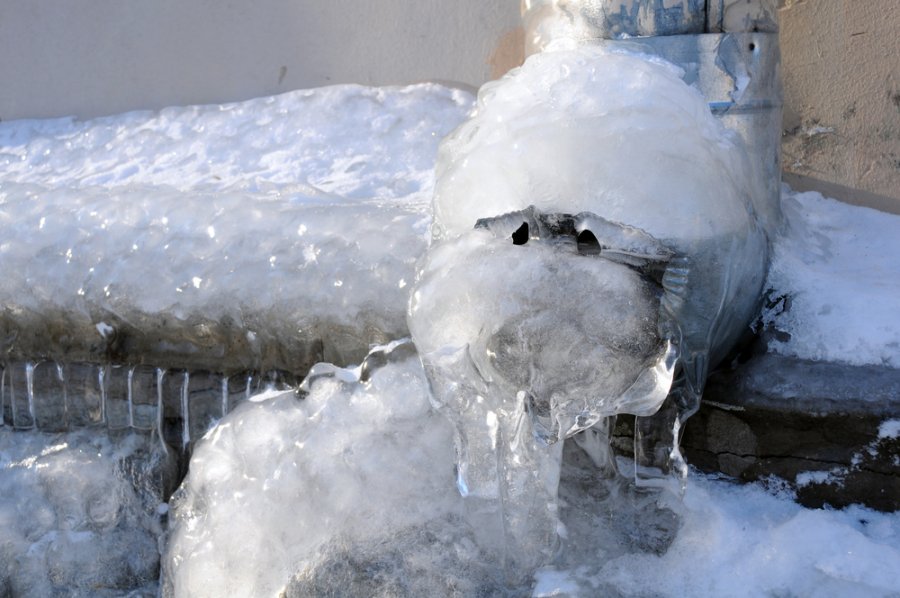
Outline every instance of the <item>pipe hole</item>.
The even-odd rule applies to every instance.
[[[756,50],[756,45],[754,42],[750,42],[749,47],[748,45],[749,51],[751,51],[752,52]]]
[[[526,244],[529,238],[529,227],[527,222],[523,222],[521,226],[517,230],[512,233],[511,237],[514,245],[522,245]]]
[[[593,254],[600,253],[601,249],[599,242],[595,235],[587,228],[578,234],[577,239],[578,250],[580,253]]]

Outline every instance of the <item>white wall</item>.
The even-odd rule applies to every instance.
[[[382,85],[432,80],[451,81],[476,86],[504,69],[503,64],[520,56],[519,3],[513,0],[1,0],[0,5],[0,120],[68,115],[86,117],[142,108],[239,100],[301,88],[348,82]]]

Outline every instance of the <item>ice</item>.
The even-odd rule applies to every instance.
[[[399,89],[329,88],[223,106],[178,108],[92,120],[20,121],[0,124],[0,261],[5,271],[0,291],[7,318],[0,339],[28,357],[5,364],[4,383],[15,382],[19,416],[53,422],[60,405],[91,429],[63,436],[0,430],[0,595],[154,593],[160,520],[168,509],[133,464],[145,458],[116,427],[156,426],[159,379],[189,406],[171,444],[181,447],[258,386],[233,369],[326,359],[341,365],[360,359],[369,344],[405,334],[404,304],[415,279],[413,261],[425,249],[436,142],[462,119],[472,103],[468,94],[430,85]],[[452,426],[431,408],[426,378],[415,355],[378,350],[359,368],[317,365],[300,402],[290,393],[257,397],[223,421],[197,451],[187,483],[172,506],[173,528],[167,558],[166,592],[176,595],[291,595],[617,595],[892,595],[899,586],[900,518],[863,509],[809,510],[760,489],[692,474],[683,503],[633,488],[615,474],[635,464],[613,460],[608,443],[609,417],[563,444],[528,479],[540,502],[521,509],[543,543],[522,554],[503,542],[489,499],[470,501],[495,482],[463,485],[470,499],[459,497]],[[571,319],[523,317],[489,336],[434,294],[419,294],[448,324],[435,330],[437,344],[470,334],[486,346],[466,382],[498,369],[514,383],[566,398],[553,405],[503,390],[515,402],[511,420],[534,426],[543,439],[513,429],[524,457],[604,413],[657,403],[648,393],[578,396],[574,386],[654,389],[667,384],[666,340],[644,318],[659,306],[660,266],[677,260],[682,227],[701,238],[694,254],[721,252],[715,217],[687,222],[678,207],[708,202],[727,213],[742,167],[732,168],[732,143],[707,116],[697,93],[678,85],[671,66],[614,54],[602,65],[586,51],[545,55],[511,79],[483,91],[478,117],[445,146],[439,194],[446,210],[421,280],[437,286],[447,259],[453,296],[471,308],[515,310],[515,300],[534,299]],[[775,350],[807,357],[896,365],[896,217],[784,189],[788,228],[776,244],[770,287],[792,297],[790,312],[768,314],[782,332]],[[71,358],[118,359],[122,348],[169,361],[173,370],[128,365],[109,369],[109,418],[102,428],[98,365],[82,370],[40,359],[49,349]],[[511,580],[499,573],[510,560],[531,558],[546,566]],[[608,311],[562,289],[633,304]],[[632,339],[620,354],[604,353],[595,325],[607,342]],[[627,386],[627,372],[641,364],[647,385]],[[75,393],[46,402],[62,376]],[[524,247],[511,244],[525,219],[533,223]],[[221,369],[207,375],[178,369],[202,363]],[[518,330],[536,335],[538,344],[516,344]],[[893,419],[878,431],[884,439],[897,436]],[[597,358],[616,367],[586,369]],[[159,336],[136,334],[150,322]],[[572,421],[582,408],[594,410],[588,418]],[[164,324],[153,309],[176,315]],[[641,210],[629,198],[662,208]],[[698,270],[676,261],[685,277]],[[534,75],[536,86],[517,85]]]
[[[410,342],[377,348],[360,368],[340,369],[326,363],[316,367],[301,387],[301,396],[291,392],[257,396],[231,413],[197,445],[185,483],[173,500],[174,523],[165,560],[165,595],[177,596],[274,595],[290,585],[289,595],[319,595],[327,590],[362,595],[385,595],[362,590],[383,583],[411,583],[399,596],[447,595],[423,590],[426,579],[442,585],[447,575],[459,577],[461,595],[479,579],[491,579],[494,570],[482,558],[461,515],[460,499],[453,486],[453,448],[450,424],[431,409],[421,366]]]
[[[289,371],[301,375],[319,358],[343,364],[359,361],[371,345],[407,334],[403,309],[417,258],[424,249],[437,143],[471,108],[469,94],[430,84],[399,88],[332,87],[225,105],[175,108],[81,121],[69,120],[0,122],[0,255],[1,349],[15,359],[55,358],[70,361],[139,361],[159,366],[211,369],[227,373],[248,369]]]
[[[668,596],[707,595],[753,596],[777,594],[890,596],[897,589],[900,566],[900,513],[880,513],[854,506],[843,510],[805,509],[777,486],[743,485],[693,472],[683,498],[638,490],[621,477],[610,484],[597,483],[600,472],[583,451],[566,441],[560,483],[560,518],[565,530],[557,557],[523,581],[510,585],[499,573],[501,558],[482,542],[479,514],[467,511],[454,487],[452,428],[430,405],[428,385],[421,364],[407,343],[376,349],[360,368],[344,369],[322,363],[304,385],[304,400],[291,393],[260,395],[233,412],[198,445],[188,478],[173,506],[171,538],[166,552],[163,585],[167,596],[271,595],[460,596],[484,595],[541,596]]]
[[[0,594],[35,598],[56,595],[120,596],[133,591],[135,596],[152,596],[156,594],[159,563],[158,539],[163,529],[158,508],[166,491],[163,485],[174,481],[171,465],[155,440],[146,436],[130,434],[111,439],[90,429],[66,434],[48,434],[0,429]]]
[[[686,466],[678,448],[681,426],[698,407],[707,372],[745,334],[758,309],[768,258],[768,238],[751,207],[764,191],[739,140],[715,119],[701,95],[682,81],[676,67],[654,58],[583,46],[574,50],[558,49],[530,57],[523,67],[481,89],[475,114],[440,145],[433,210],[432,245],[421,264],[410,302],[409,328],[423,359],[437,403],[457,427],[458,487],[472,510],[479,511],[502,543],[508,572],[518,575],[552,559],[556,547],[560,441],[595,425],[592,454],[611,472],[607,419],[623,412],[639,416],[636,428],[637,476],[643,481],[669,470],[686,476]]]
[[[171,187],[181,191],[267,191],[294,194],[356,199],[430,199],[434,155],[437,142],[463,118],[471,106],[470,94],[431,83],[399,88],[380,88],[344,85],[305,90],[229,104],[165,108],[157,112],[144,111],[80,121],[72,118],[0,122],[0,161],[4,182],[33,183],[46,187],[113,188],[133,186],[138,188]]]

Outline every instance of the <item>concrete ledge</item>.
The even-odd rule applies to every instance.
[[[858,503],[888,511],[900,509],[900,437],[879,436],[879,429],[886,420],[900,419],[900,370],[874,366],[863,367],[801,360],[768,353],[754,358],[735,368],[716,372],[710,377],[701,410],[688,422],[682,444],[689,461],[702,470],[719,471],[745,481],[751,481],[776,476],[788,482],[796,492],[798,501],[807,506],[820,507],[826,504],[837,507]]]

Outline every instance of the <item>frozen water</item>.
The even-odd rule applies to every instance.
[[[369,343],[398,333],[386,323],[380,332],[358,335],[370,315],[403,328],[403,300],[412,282],[412,262],[424,247],[436,141],[459,122],[471,104],[470,96],[433,85],[377,91],[351,86],[301,92],[226,106],[178,108],[92,120],[23,121],[0,124],[0,261],[5,269],[0,291],[7,314],[49,338],[82,337],[87,348],[65,350],[103,353],[151,308],[170,308],[186,320],[173,323],[194,345],[157,345],[185,366],[199,346],[226,347],[227,332],[197,338],[225,322],[205,318],[205,308],[250,330],[245,345],[262,333],[303,346],[288,303],[306,293],[323,292],[322,317],[334,312],[350,343],[329,337],[311,354],[347,364]],[[215,433],[178,505],[171,553],[170,592],[189,587],[198,595],[221,595],[221,587],[283,589],[296,596],[334,591],[378,595],[473,595],[500,586],[498,546],[484,539],[494,530],[462,503],[455,489],[449,425],[430,411],[422,370],[414,359],[391,363],[392,380],[367,370],[320,367],[306,390],[321,393],[318,412],[307,411],[289,396],[252,403]],[[842,511],[810,511],[760,490],[694,476],[683,505],[627,494],[610,502],[596,476],[611,476],[610,469],[595,469],[567,445],[560,484],[561,554],[538,574],[534,593],[701,595],[821,594],[890,595],[898,589],[900,526],[897,516],[853,508]],[[118,494],[123,449],[94,430],[62,436],[0,430],[1,488],[0,594],[49,595],[55,591],[118,595],[136,586],[154,592],[149,571],[156,571],[157,494]],[[896,365],[896,314],[896,218],[785,189],[790,227],[779,244],[770,285],[793,296],[792,311],[773,317],[792,336],[776,349],[805,356]],[[643,92],[668,81],[667,67],[649,65],[635,71],[632,83],[605,92],[604,102],[634,102],[635,115],[674,139],[685,132],[678,117],[696,108],[696,102],[662,108]],[[668,181],[643,181],[657,161],[671,172],[695,159],[687,152],[653,159],[631,153],[636,187],[659,189],[647,197],[667,200],[665,216],[690,195]],[[112,530],[102,526],[104,504],[90,522],[80,514],[98,486],[124,497]],[[593,147],[580,144],[578,159],[611,178],[618,156],[605,154],[591,165]],[[535,140],[504,122],[507,114],[483,104],[492,131],[509,126],[522,148]],[[607,284],[636,278],[619,260],[602,266]],[[608,467],[602,429],[579,441]],[[460,226],[460,236],[490,246],[489,228],[472,234],[473,220]],[[561,192],[578,191],[575,169],[561,168]],[[499,247],[545,254],[551,243],[531,239],[526,247]],[[550,197],[553,186],[519,181],[520,188]],[[301,434],[312,434],[310,456],[295,444]],[[219,254],[242,265],[233,271],[212,259]],[[577,214],[559,195],[559,206],[541,210]],[[528,368],[515,367],[512,379],[530,381]],[[310,472],[291,478],[293,458]],[[497,217],[492,196],[476,199]],[[54,322],[40,313],[72,309]],[[574,128],[571,121],[556,120],[558,129]],[[624,128],[609,139],[628,140]],[[538,203],[524,200],[509,212]],[[638,305],[655,301],[638,293]],[[386,233],[398,242],[384,248]],[[586,108],[598,98],[585,94]]]
[[[778,353],[806,359],[843,362],[855,365],[872,364],[900,368],[900,319],[896,316],[900,292],[900,217],[866,208],[847,205],[813,192],[795,193],[785,186],[781,195],[787,230],[775,239],[772,265],[767,283],[772,306],[763,312],[763,322],[779,331],[770,342],[770,348]]]
[[[323,364],[304,385],[304,400],[291,393],[260,396],[230,414],[197,448],[189,476],[174,505],[174,524],[165,560],[165,590],[171,596],[272,595],[283,590],[287,596],[349,595],[386,596],[558,595],[663,596],[712,595],[756,596],[776,594],[889,596],[900,587],[900,514],[883,514],[855,506],[841,511],[804,509],[783,492],[694,474],[682,500],[667,494],[646,494],[621,478],[598,485],[599,471],[581,450],[566,442],[560,484],[561,548],[555,560],[519,585],[508,586],[498,575],[500,556],[483,546],[478,513],[467,512],[454,486],[451,426],[431,408],[424,371],[408,345],[376,350],[361,368],[343,369]]]
[[[113,440],[90,429],[61,435],[0,429],[0,596],[41,597],[63,595],[121,596],[133,590],[142,596],[155,596],[160,559],[157,539],[162,531],[160,506],[165,492],[163,485],[170,464],[157,448],[158,443],[147,436],[129,433]]]
[[[344,86],[297,92],[230,105],[175,108],[89,120],[20,121],[0,124],[0,266],[5,274],[0,282],[0,349],[14,357],[96,361],[110,358],[167,366],[215,369],[226,372],[247,369],[281,369],[301,374],[319,358],[346,364],[361,359],[370,345],[406,334],[403,308],[414,274],[413,263],[424,248],[437,142],[470,110],[470,95],[432,84],[391,89]]]
[[[324,363],[313,370],[302,387],[302,399],[293,392],[259,395],[232,412],[196,446],[186,481],[173,500],[175,518],[165,562],[167,595],[181,596],[274,595],[291,581],[293,595],[315,595],[317,587],[351,592],[353,578],[371,578],[381,562],[391,561],[387,579],[407,567],[424,568],[424,573],[440,582],[442,560],[464,570],[462,580],[486,576],[478,550],[464,524],[454,523],[461,516],[460,499],[453,486],[452,433],[448,422],[430,408],[423,373],[410,343],[378,349],[360,369],[341,369]],[[432,563],[437,538],[445,538],[450,553]],[[443,595],[414,591],[405,595]],[[393,555],[407,559],[405,564],[394,561]],[[409,569],[410,583],[417,583]]]
[[[496,514],[496,534],[504,537],[508,569],[527,571],[552,557],[556,532],[560,447],[553,444],[621,412],[640,416],[636,437],[639,473],[651,477],[668,468],[686,475],[677,440],[684,421],[697,409],[708,369],[745,333],[757,312],[767,264],[768,242],[751,206],[765,190],[754,176],[742,144],[715,119],[701,95],[682,81],[675,66],[643,56],[585,47],[534,54],[520,69],[480,89],[476,113],[441,144],[437,167],[431,247],[422,263],[410,303],[409,328],[424,361],[436,400],[458,429],[458,486],[473,509]],[[605,423],[592,433],[609,430]]]

